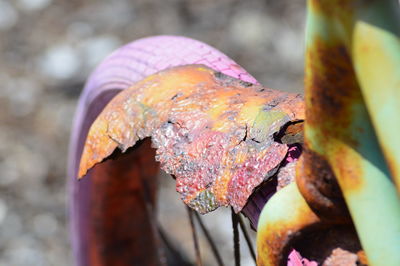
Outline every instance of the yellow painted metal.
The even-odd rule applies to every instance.
[[[370,1],[308,0],[308,7],[305,92],[306,104],[305,149],[322,159],[303,166],[307,168],[317,167],[319,163],[326,161],[332,170],[328,169],[339,183],[364,249],[371,265],[400,265],[400,199],[392,180],[388,165],[395,177],[398,165],[395,146],[390,147],[390,140],[399,132],[400,124],[391,125],[390,121],[398,121],[396,110],[400,107],[398,95],[399,73],[398,54],[393,53],[399,43],[394,40],[393,32],[381,25],[367,26],[363,14],[382,11],[394,1]],[[385,151],[386,159],[396,158],[394,162],[386,161],[381,149]],[[381,20],[391,20],[382,13]],[[399,136],[392,144],[400,141]]]
[[[290,250],[287,250],[289,242],[297,235],[300,230],[315,226],[320,223],[319,218],[315,215],[301,195],[295,183],[292,183],[279,191],[272,197],[266,206],[262,210],[258,224],[257,237],[257,265],[272,265],[270,266],[280,265],[282,261],[286,260]]]
[[[368,109],[388,166],[392,177],[397,186],[397,189],[400,193],[400,157],[398,153],[400,149],[400,49],[400,8],[397,1],[375,1],[374,5],[365,9],[357,10],[357,19],[354,23],[352,39],[352,50],[353,60],[356,72]]]

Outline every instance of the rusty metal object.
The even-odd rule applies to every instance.
[[[400,116],[399,118],[400,106],[399,102],[400,96],[400,10],[398,1],[393,0],[391,1],[383,0],[385,1],[371,1],[370,8],[364,8],[356,11],[358,19],[354,25],[353,40],[353,61],[356,72],[366,104],[370,114],[372,123],[377,134],[379,143],[390,171],[392,179],[397,186],[397,190],[400,196],[400,156],[398,156],[398,151],[400,147],[400,138],[398,137],[400,129]]]
[[[258,227],[257,242],[257,265],[287,265],[287,259],[290,252],[294,249],[300,252],[300,254],[308,259],[308,265],[326,264],[343,259],[354,259],[357,261],[365,261],[362,255],[362,250],[356,233],[352,225],[340,225],[329,223],[320,219],[309,206],[300,193],[295,183],[292,183],[276,193],[271,199],[262,211]],[[341,256],[336,254],[337,248],[346,251],[346,256]]]
[[[258,225],[257,244],[257,265],[283,265],[287,262],[287,258],[289,254],[292,240],[299,234],[302,229],[319,225],[321,221],[311,210],[298,191],[296,184],[292,183],[275,194],[264,208],[261,214]]]
[[[92,184],[89,202],[90,207],[86,222],[89,223],[87,234],[90,244],[87,251],[88,255],[87,265],[128,265],[133,263],[140,265],[159,265],[162,257],[160,244],[157,229],[154,224],[155,220],[154,206],[157,183],[158,163],[154,161],[155,150],[151,148],[149,138],[138,146],[124,154],[117,151],[113,156],[118,156],[118,160],[111,159],[95,166],[91,171],[91,180]],[[125,215],[130,212],[133,215]]]
[[[274,137],[287,123],[303,119],[303,101],[300,95],[276,91],[235,79],[200,65],[193,65],[170,69],[148,77],[116,96],[101,113],[90,129],[86,142],[78,175],[83,176],[87,170],[105,159],[117,148],[123,151],[131,147],[140,139],[151,136],[153,144],[157,151],[156,159],[160,161],[162,169],[176,177],[177,190],[181,195],[184,202],[201,213],[209,212],[222,205],[231,205],[236,212],[240,211],[253,191],[259,184],[273,175],[287,154],[288,148],[286,144],[276,142]]]
[[[306,65],[305,88],[306,117],[304,129],[304,137],[305,141],[303,157],[296,179],[301,192],[315,212],[328,222],[343,223],[349,220],[346,204],[369,261],[374,265],[397,265],[400,260],[400,201],[379,144],[379,140],[371,121],[371,115],[368,111],[354,64],[354,42],[356,38],[354,24],[363,23],[363,19],[381,17],[383,24],[375,24],[375,28],[391,24],[382,15],[392,1],[308,0]],[[341,200],[342,192],[346,205]]]
[[[330,223],[348,223],[351,221],[349,213],[335,176],[327,160],[322,156],[312,151],[308,147],[304,147],[304,150],[302,156],[297,164],[297,174],[296,182],[303,196],[311,208],[323,219]]]
[[[351,225],[350,214],[369,261],[372,265],[397,265],[399,261],[400,206],[398,197],[390,176],[387,164],[391,167],[392,177],[396,177],[392,159],[386,153],[386,164],[377,141],[385,146],[385,152],[393,148],[387,148],[391,138],[378,139],[374,130],[381,131],[385,128],[376,120],[373,128],[370,117],[376,117],[379,112],[373,100],[374,96],[367,72],[372,70],[373,82],[383,81],[370,58],[374,57],[358,50],[362,48],[363,36],[367,45],[371,35],[356,35],[359,28],[370,30],[374,27],[359,27],[354,30],[354,25],[358,23],[365,25],[366,21],[380,21],[373,26],[378,28],[383,25],[385,29],[393,29],[389,21],[394,22],[391,12],[387,12],[392,1],[308,0],[307,41],[305,90],[306,116],[304,131],[304,153],[298,164],[296,180],[299,190],[307,203],[308,210],[301,206],[301,196],[291,203],[292,211],[287,210],[285,215],[275,214],[289,195],[281,193],[293,184],[277,192],[265,206],[259,225],[259,244],[267,243],[264,250],[259,250],[260,258],[260,265],[282,265],[286,263],[286,256],[290,248],[295,248],[304,256],[322,263],[316,256],[300,247],[314,248],[320,256],[324,251],[323,239],[320,234],[329,235],[330,230],[336,231],[336,238],[352,243],[359,248],[348,252],[337,252],[342,249],[338,243],[332,243],[333,250],[324,263],[328,265],[357,259],[361,263],[366,263],[357,235]],[[314,224],[303,222],[307,218],[288,216],[291,212],[305,214],[314,213],[320,220]],[[393,74],[385,81],[374,84],[376,89],[385,84],[390,84],[392,92],[397,79],[391,67],[385,72]],[[356,50],[359,62],[370,59],[368,66],[358,65],[358,74],[353,67],[354,51],[353,42],[357,43]],[[370,104],[374,108],[374,114],[369,115],[364,97],[370,98]],[[399,46],[392,36],[386,38],[387,44],[391,44],[391,49]],[[367,88],[362,91],[358,82],[361,78]],[[386,132],[396,132],[396,125],[389,128]],[[396,109],[394,100],[390,102],[392,110]],[[296,235],[303,245],[296,244]],[[375,30],[378,35],[383,36],[381,30]],[[390,16],[386,18],[382,16],[385,12]],[[382,60],[383,55],[374,61]],[[262,229],[267,233],[260,235]],[[387,52],[390,46],[384,46]],[[318,247],[314,246],[317,238]],[[386,222],[382,223],[383,216]]]
[[[303,129],[304,124],[303,121],[300,121],[292,124],[288,124],[288,125],[284,130],[283,135],[281,138],[282,143],[289,144],[302,143],[304,142]]]
[[[330,162],[322,150],[327,145],[326,151],[333,150],[337,142],[347,143],[352,146],[358,145],[358,141],[355,136],[351,135],[352,129],[348,130],[355,116],[354,107],[358,108],[363,105],[362,96],[354,76],[354,71],[351,66],[350,58],[345,47],[338,43],[327,42],[321,38],[316,38],[308,53],[307,69],[311,70],[306,77],[306,86],[308,90],[307,103],[309,107],[306,111],[306,132],[310,132],[310,129],[319,128],[312,133],[306,134],[302,163],[297,177],[297,181],[300,190],[312,208],[320,215],[329,220],[333,219],[343,222],[351,220],[349,214]],[[353,171],[354,185],[356,185],[359,174]]]

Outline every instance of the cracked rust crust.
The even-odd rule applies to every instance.
[[[304,105],[302,97],[297,94],[285,93],[250,84],[227,76],[201,65],[189,65],[166,70],[150,76],[117,95],[105,108],[93,124],[89,132],[84,149],[79,170],[80,178],[96,164],[103,161],[117,148],[125,151],[139,140],[148,137],[152,138],[153,145],[157,150],[156,158],[166,172],[176,177],[176,187],[184,202],[201,213],[209,212],[222,205],[232,205],[237,213],[242,209],[253,190],[263,181],[273,174],[287,153],[288,146],[274,141],[274,134],[290,121],[304,120]]]

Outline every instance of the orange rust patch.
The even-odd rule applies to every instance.
[[[342,19],[348,17],[352,13],[356,6],[356,1],[346,0],[309,0],[308,3],[310,7],[310,9],[314,11],[314,12],[321,13],[326,16],[333,17],[338,17],[342,18]]]
[[[290,193],[283,197],[294,197],[290,200],[285,199],[280,201],[271,201],[267,204],[283,205],[281,207],[287,215],[280,214],[278,219],[272,217],[273,222],[268,220],[263,224],[258,224],[257,243],[257,250],[258,256],[257,261],[257,265],[263,265],[267,262],[271,265],[286,265],[287,261],[287,256],[290,252],[292,241],[306,230],[312,228],[319,226],[321,223],[320,219],[316,216],[301,197],[302,196],[296,194],[292,187],[288,191],[286,186],[284,193]],[[274,195],[274,197],[281,197],[283,191],[278,192],[280,193]],[[271,212],[270,216],[275,216]],[[288,202],[291,203],[288,207]],[[296,186],[293,184],[289,186]]]
[[[318,137],[322,143],[328,143],[331,138],[337,138],[354,146],[358,146],[358,141],[351,136],[351,125],[356,120],[354,106],[364,105],[360,89],[356,80],[350,57],[345,46],[341,44],[332,44],[322,40],[321,38],[316,38],[313,46],[308,49],[307,56],[307,73],[305,81],[306,85],[306,99],[308,106],[306,111],[307,125],[312,127],[316,127],[320,130]]]
[[[360,186],[360,172],[359,159],[353,153],[360,145],[355,133],[362,134],[362,129],[356,127],[357,119],[366,112],[361,92],[357,82],[351,60],[346,48],[343,44],[325,41],[321,38],[315,38],[313,46],[308,49],[307,56],[306,95],[307,108],[306,113],[306,128],[311,131],[315,137],[312,141],[314,146],[306,145],[304,156],[304,165],[297,179],[304,197],[317,209],[329,217],[335,214],[342,216],[348,216],[334,175],[329,165],[337,169],[337,173],[344,184],[350,189],[355,189]],[[320,153],[327,153],[325,159],[310,150],[318,148]],[[329,175],[320,179],[322,169],[329,169]],[[338,210],[334,211],[334,204],[338,204]],[[305,142],[311,143],[311,139]]]
[[[349,213],[335,175],[328,161],[322,156],[310,150],[306,144],[301,158],[297,165],[297,169],[296,182],[301,193],[312,209],[319,215],[330,222],[337,222],[341,223],[346,222],[350,222],[350,218]]]
[[[301,133],[302,133],[303,129],[303,123],[297,123],[295,124],[289,125],[285,131],[285,134],[295,135]]]
[[[361,177],[363,176],[363,170],[360,164],[361,159],[356,152],[347,148],[338,148],[333,155],[333,160],[332,165],[334,165],[338,172],[344,178],[341,178],[341,186],[344,191],[353,191],[361,189],[364,185],[364,181]]]
[[[359,259],[360,264],[363,265],[369,265],[367,257],[364,250],[359,250],[361,251],[357,252],[357,255]]]
[[[352,224],[339,225],[327,220],[320,219],[307,204],[298,192],[295,184],[291,184],[273,196],[264,209],[258,226],[257,245],[258,256],[257,261],[257,265],[288,265],[287,256],[292,249],[299,251],[301,255],[310,260],[315,261],[322,265],[328,258],[332,259],[332,252],[338,248],[346,250],[355,255],[361,250],[361,246],[354,228]],[[336,255],[334,259],[341,259],[345,257]]]
[[[304,104],[300,95],[281,92],[246,83],[198,65],[191,65],[163,71],[149,77],[117,95],[105,108],[93,124],[89,132],[83,154],[79,171],[80,177],[95,164],[105,159],[118,147],[123,151],[132,146],[140,139],[150,136],[157,151],[156,159],[161,162],[162,169],[176,177],[177,190],[186,204],[203,213],[210,211],[221,205],[230,205],[239,212],[254,189],[270,175],[270,171],[280,164],[287,152],[287,145],[275,142],[274,135],[285,123],[304,119]]]
[[[304,136],[303,132],[304,128],[304,123],[303,121],[299,121],[294,124],[290,124],[284,131],[281,135],[283,136],[279,136],[282,143],[290,144],[299,143],[304,143]]]

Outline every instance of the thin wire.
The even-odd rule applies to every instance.
[[[239,213],[238,218],[240,226],[241,229],[247,243],[249,250],[254,261],[255,263],[256,261],[256,255],[253,246],[251,242],[251,240],[246,228],[245,224],[241,215]]]
[[[158,228],[161,241],[162,240],[165,247],[168,252],[166,252],[167,264],[168,265],[172,265],[189,266],[193,266],[193,264],[188,261],[186,257],[187,256],[182,255],[176,248],[166,232],[165,232],[162,227],[158,222]],[[168,254],[169,255],[171,256],[169,258]]]
[[[188,214],[191,228],[194,245],[196,257],[196,262],[197,266],[202,266],[202,262],[201,258],[199,244],[196,229],[194,223],[193,216],[193,212],[191,208],[187,206],[186,207]]]
[[[160,259],[160,265],[167,265],[167,259],[165,254],[163,248],[161,248],[161,241],[159,233],[159,228],[157,225],[156,221],[156,217],[154,207],[151,198],[150,194],[150,190],[147,182],[141,177],[140,179],[142,184],[143,192],[143,196],[145,203],[145,209],[149,217],[149,221],[157,247],[157,252]]]
[[[223,266],[224,264],[221,256],[217,248],[215,243],[207,229],[204,224],[200,216],[197,212],[194,212],[196,218],[207,240],[208,241],[215,258],[219,266]]]
[[[239,224],[238,218],[233,209],[231,209],[232,226],[233,230],[234,249],[234,252],[235,266],[240,266],[240,241],[239,237],[238,222]]]

